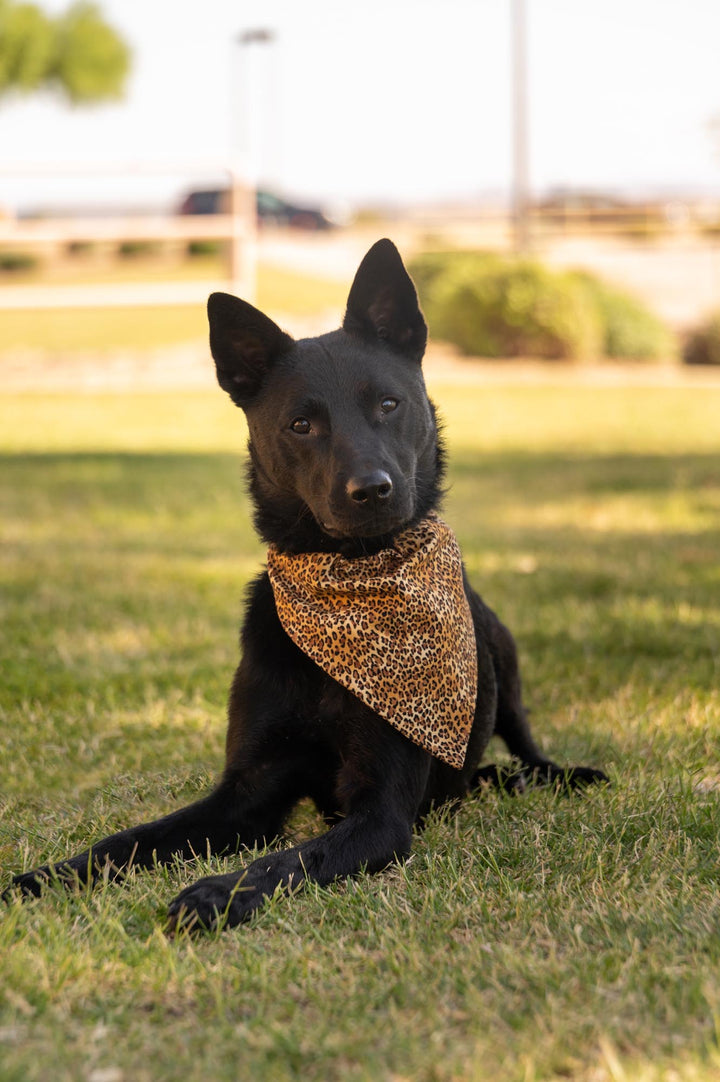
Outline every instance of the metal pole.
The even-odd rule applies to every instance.
[[[257,168],[255,158],[258,149],[255,145],[253,108],[256,104],[257,89],[255,67],[246,59],[245,50],[256,45],[265,45],[273,42],[275,34],[267,28],[245,30],[236,36],[235,43],[240,49],[240,78],[236,75],[232,82],[237,88],[235,93],[237,108],[230,109],[234,128],[242,130],[240,153],[236,151],[237,131],[233,130],[231,141],[230,194],[228,210],[231,216],[230,275],[234,292],[243,294],[244,298],[251,301],[256,300],[257,272]]]
[[[527,33],[526,0],[511,0],[512,41],[513,165],[512,196],[513,239],[515,251],[520,254],[527,252],[529,245],[529,178],[527,84]]]

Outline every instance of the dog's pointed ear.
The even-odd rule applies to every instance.
[[[369,250],[359,266],[349,294],[343,328],[348,333],[361,336],[368,340],[385,340],[392,348],[419,363],[423,356],[427,340],[427,327],[419,306],[415,287],[405,268],[397,248],[389,239],[381,239]]]
[[[264,377],[276,358],[293,345],[293,339],[279,328],[271,319],[248,303],[229,294],[218,292],[210,295],[207,306],[210,329],[210,349],[215,362],[218,382],[238,406],[245,407],[258,391]]]

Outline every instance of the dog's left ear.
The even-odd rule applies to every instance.
[[[427,327],[419,306],[415,287],[405,268],[397,248],[389,239],[381,239],[367,252],[358,269],[349,294],[343,328],[348,333],[361,336],[367,340],[383,340],[396,351],[419,363],[422,359],[427,341]]]

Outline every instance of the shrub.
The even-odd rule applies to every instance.
[[[221,254],[222,248],[222,242],[215,240],[190,240],[186,247],[186,253],[188,257],[193,258],[215,257]]]
[[[158,255],[161,250],[161,244],[153,240],[128,240],[120,243],[117,250],[118,254],[121,258],[129,258],[129,259],[150,257]]]
[[[606,283],[586,272],[575,272],[575,276],[588,292],[599,314],[603,330],[603,341],[602,352],[606,357],[642,361],[674,358],[677,354],[677,344],[674,336],[665,324],[632,295]]]
[[[14,251],[7,250],[0,252],[0,271],[12,273],[35,270],[39,266],[39,261],[38,257],[28,252]]]
[[[491,253],[428,253],[411,262],[410,267],[433,335],[453,343],[464,353],[490,357],[532,356],[550,359],[593,359],[601,355],[631,359],[652,359],[671,356],[676,352],[673,336],[661,322],[636,299],[584,272],[555,272],[534,261],[505,258]]]
[[[554,273],[534,262],[506,260],[494,255],[459,254],[443,267],[430,259],[419,269],[419,292],[434,334],[455,344],[463,353],[491,357],[535,356],[545,358],[593,358],[600,350],[601,330],[595,310],[586,291],[571,275]],[[411,265],[412,274],[416,275],[416,266]]]
[[[709,317],[706,322],[689,335],[683,350],[683,360],[686,364],[699,365],[720,365],[720,310]]]
[[[436,323],[441,316],[435,305],[435,297],[439,283],[449,273],[459,274],[465,270],[469,274],[478,274],[501,267],[502,259],[493,253],[483,252],[448,252],[436,251],[422,254],[414,258],[409,265],[409,269],[416,286],[423,310],[434,334],[437,333]]]

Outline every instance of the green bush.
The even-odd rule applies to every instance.
[[[709,317],[707,321],[689,335],[683,350],[683,360],[686,364],[699,365],[720,365],[720,310]]]
[[[26,271],[31,271],[37,269],[39,262],[38,257],[28,252],[6,250],[0,252],[0,271],[14,273]]]
[[[127,259],[144,258],[157,256],[162,250],[162,246],[159,242],[152,240],[128,240],[121,242],[118,246],[117,253],[120,258]]]
[[[435,305],[435,297],[441,282],[450,273],[460,274],[467,270],[468,275],[485,273],[498,268],[502,265],[502,259],[494,253],[484,252],[432,251],[416,257],[409,263],[409,269],[417,289],[423,310],[433,334],[437,334],[437,324],[441,316],[440,307]]]
[[[587,272],[575,272],[576,279],[588,292],[599,314],[603,330],[602,354],[611,358],[642,361],[674,358],[677,354],[677,344],[674,336],[665,324],[632,295],[606,283]]]
[[[632,297],[583,272],[557,272],[531,260],[506,258],[492,253],[474,252],[443,253],[436,252],[423,255],[411,262],[410,269],[433,335],[456,345],[464,354],[489,357],[531,356],[549,359],[592,359],[603,356],[650,360],[675,354],[674,338],[660,321]]]
[[[601,338],[601,328],[594,308],[585,290],[571,275],[554,273],[534,262],[507,260],[495,255],[482,253],[478,256],[468,253],[446,259],[444,268],[437,257],[423,260],[418,271],[417,263],[411,266],[433,334],[454,344],[465,354],[492,357],[592,358],[599,353]]]
[[[223,247],[222,242],[215,240],[204,240],[192,240],[187,243],[186,250],[186,255],[191,258],[198,258],[215,257],[220,255]]]

